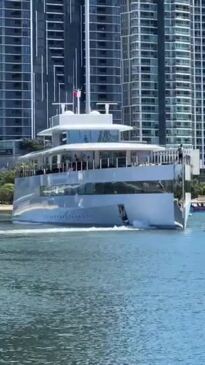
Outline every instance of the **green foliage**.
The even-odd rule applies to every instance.
[[[13,200],[14,190],[14,184],[10,183],[6,183],[0,187],[0,202],[4,204],[12,204]]]
[[[31,140],[29,139],[25,139],[20,142],[20,148],[24,151],[29,153],[30,152],[42,150],[44,147],[43,140],[37,139],[33,139]]]
[[[8,183],[14,184],[15,178],[15,169],[13,169],[11,170],[1,171],[0,174],[0,186],[1,186]]]
[[[203,182],[201,182],[196,178],[192,180],[191,188],[191,192],[192,198],[196,198],[200,195],[201,197],[201,195],[205,195],[205,183]]]
[[[1,171],[0,174],[0,203],[5,204],[12,204],[13,200],[14,189],[15,173],[15,169],[11,170]]]

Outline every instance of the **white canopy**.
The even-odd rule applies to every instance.
[[[117,130],[121,132],[132,130],[133,130],[133,127],[125,125],[119,124],[104,124],[100,123],[102,124],[71,124],[63,124],[54,126],[54,127],[43,130],[37,134],[39,135],[37,136],[53,136],[51,135],[55,132],[74,130],[100,130],[100,131],[107,130]]]
[[[45,150],[37,152],[30,153],[19,158],[22,159],[34,159],[40,157],[45,157],[51,155],[63,154],[65,152],[78,152],[82,151],[86,152],[105,151],[147,151],[147,152],[151,151],[155,152],[160,151],[164,151],[166,148],[156,145],[127,142],[116,142],[114,143],[92,143],[74,144],[70,144],[62,145]]]

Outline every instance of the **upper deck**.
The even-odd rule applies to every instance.
[[[101,114],[97,111],[93,111],[88,114],[75,114],[70,111],[65,111],[61,114],[55,116],[51,118],[51,126],[47,129],[42,131],[37,135],[44,137],[52,137],[52,146],[58,146],[63,144],[86,143],[113,142],[120,142],[122,138],[122,133],[127,132],[133,129],[132,127],[120,124],[113,124],[112,115],[110,114]]]

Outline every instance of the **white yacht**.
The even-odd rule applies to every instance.
[[[190,190],[191,172],[191,156],[184,158],[183,161],[178,161],[177,151],[159,146],[126,141],[121,137],[133,127],[113,124],[112,117],[107,108],[107,114],[101,114],[96,111],[86,114],[75,114],[70,111],[64,111],[60,114],[53,117],[51,127],[38,134],[52,140],[52,147],[38,152],[27,154],[20,159],[15,182],[15,192],[13,208],[13,221],[69,225],[100,226],[131,225],[139,228],[146,227],[173,228],[186,226],[191,200]]]

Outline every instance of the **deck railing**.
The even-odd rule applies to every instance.
[[[52,165],[52,169],[50,166],[30,166],[26,164],[23,164],[17,168],[17,177],[22,177],[39,175],[43,175],[53,173],[58,173],[74,171],[97,170],[101,169],[116,168],[125,168],[137,166],[152,166],[157,165],[182,164],[190,164],[190,155],[185,153],[182,159],[180,159],[176,150],[166,150],[168,151],[157,152],[153,152],[146,156],[132,156],[129,160],[123,157],[109,158],[96,159],[91,160],[89,159],[85,160],[67,161],[65,163],[55,164]]]

